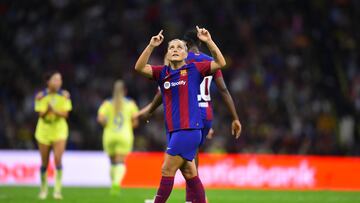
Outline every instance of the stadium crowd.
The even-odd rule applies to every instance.
[[[259,1],[255,0],[239,1],[234,0],[226,1],[207,0],[201,1],[181,1],[165,0],[159,1],[127,0],[123,1],[107,0],[103,1],[89,0],[72,1],[68,0],[29,0],[25,1],[1,1],[0,9],[0,149],[35,149],[34,133],[37,117],[33,108],[35,93],[45,86],[42,77],[46,70],[55,69],[60,70],[64,78],[64,86],[71,94],[73,109],[69,119],[70,131],[67,149],[86,150],[101,150],[101,128],[96,122],[97,110],[104,98],[111,96],[112,84],[119,77],[126,81],[129,95],[142,107],[151,101],[158,87],[137,75],[133,69],[136,58],[148,42],[149,38],[164,28],[165,41],[177,37],[181,38],[184,32],[198,24],[210,30],[227,59],[228,69],[222,72],[236,104],[243,129],[240,139],[235,141],[230,132],[231,118],[214,84],[212,94],[215,118],[214,123],[215,137],[205,145],[204,151],[209,152],[339,155],[360,155],[360,60],[359,56],[360,28],[356,19],[360,19],[360,2],[355,0],[303,1]],[[135,151],[163,151],[166,142],[162,112],[157,110],[148,124],[144,122],[135,132]],[[162,45],[151,62],[161,64],[166,46]]]

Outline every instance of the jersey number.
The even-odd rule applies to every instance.
[[[210,85],[212,80],[212,76],[207,76],[206,78],[205,76],[201,84],[200,85],[200,95],[198,95],[198,101],[203,101],[207,102],[211,101],[210,92]]]
[[[116,129],[120,129],[123,125],[124,121],[123,115],[120,113],[119,113],[115,116],[114,121],[114,125],[118,128]]]

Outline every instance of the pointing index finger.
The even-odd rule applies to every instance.
[[[161,30],[158,35],[162,35],[163,31],[164,30]]]
[[[196,26],[197,31],[199,32],[200,30],[199,26]]]

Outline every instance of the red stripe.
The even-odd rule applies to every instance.
[[[165,100],[166,117],[166,122],[168,127],[168,131],[172,131],[173,130],[172,113],[172,101],[171,103],[172,99],[171,100],[172,96],[171,88],[170,88],[166,90],[164,90]],[[167,81],[171,82],[168,80],[167,80]]]
[[[185,70],[186,72],[186,74],[180,74],[180,81],[186,81],[185,85],[179,85],[179,98],[180,116],[180,127],[183,129],[189,128],[189,119],[190,121],[189,114],[189,103],[188,76],[187,70]]]
[[[208,102],[208,107],[206,109],[206,119],[208,120],[212,120],[213,118],[212,107],[211,102]]]

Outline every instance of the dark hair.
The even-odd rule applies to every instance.
[[[47,83],[53,75],[58,74],[56,73],[62,74],[57,70],[49,70],[47,71],[46,71],[43,77],[45,84],[47,84]]]
[[[187,44],[188,48],[189,48],[193,46],[197,46],[199,49],[201,45],[201,42],[197,36],[197,31],[196,29],[192,29],[187,31],[186,30],[186,34],[185,32],[183,39],[184,37],[184,40]]]

